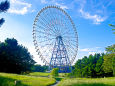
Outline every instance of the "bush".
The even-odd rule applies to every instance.
[[[53,68],[51,72],[51,74],[54,78],[55,77],[59,76],[58,71],[60,70],[57,68]]]

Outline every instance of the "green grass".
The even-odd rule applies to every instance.
[[[44,77],[40,77],[30,76],[24,75],[12,74],[4,73],[0,73],[0,86],[48,86],[55,83],[56,80],[52,78]],[[17,85],[14,84],[15,80],[16,80],[20,81],[21,82]]]
[[[50,76],[50,73],[45,73],[37,72],[33,72],[35,73],[31,73],[27,75],[10,74],[6,73],[0,73],[0,86],[49,86],[55,83],[57,79],[57,81],[59,81],[61,82],[57,85],[60,86],[115,86],[115,77],[103,78],[66,78],[64,80],[64,77],[66,77],[67,74],[61,73],[60,72],[59,77],[55,77],[55,79],[50,77],[48,79],[48,76]],[[16,85],[14,83],[16,79],[17,80],[21,82]]]
[[[68,73],[59,73],[59,77],[67,77],[68,75]]]
[[[72,79],[74,78],[67,79],[63,79],[58,85],[59,86],[115,86],[115,77],[112,77],[108,78],[76,78]]]
[[[46,77],[50,76],[50,73],[38,72],[32,72],[34,73],[29,73],[28,75],[40,77]]]

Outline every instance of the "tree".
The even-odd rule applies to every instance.
[[[115,76],[115,55],[114,53],[114,59],[113,57],[112,62],[113,72],[113,76]]]
[[[106,76],[112,76],[113,72],[112,67],[112,58],[110,54],[108,54],[104,56],[103,69],[106,74]]]
[[[107,47],[106,46],[106,51],[108,54],[115,53],[115,44],[112,45]]]
[[[113,28],[112,31],[115,31],[115,25],[109,24],[109,26],[111,26]],[[115,34],[115,32],[112,33]]]
[[[103,76],[104,73],[102,63],[103,65],[103,59],[104,53],[103,56],[100,57],[97,61],[95,68],[95,70],[97,74],[97,76]]]
[[[5,12],[9,9],[10,5],[10,4],[7,0],[0,3],[0,14],[1,12]],[[1,26],[5,21],[4,18],[1,18],[0,21],[0,28]]]
[[[106,75],[112,75],[110,76],[114,75],[115,77],[115,44],[112,45],[107,47],[106,50],[107,54],[104,56],[103,69],[105,72],[106,73],[108,74]]]
[[[57,77],[59,72],[59,69],[57,68],[53,68],[51,72],[51,74],[53,77]]]
[[[43,65],[43,66],[36,64],[38,65],[34,65],[33,68],[32,72],[46,72],[44,71],[48,70],[48,66]]]
[[[103,58],[104,54],[103,53],[101,54],[90,55],[87,57],[88,56],[84,56],[84,58],[78,60],[75,64],[75,69],[72,71],[73,72],[68,75],[71,77],[103,77],[104,73],[103,68],[102,70]]]
[[[13,38],[11,39],[8,38],[4,41],[6,42],[1,42],[0,45],[0,72],[4,72],[15,73],[19,73],[29,71],[31,71],[31,69],[35,63],[34,59],[33,61],[33,56],[31,55],[30,54],[27,49],[28,48],[26,48],[23,46],[18,44],[17,40]]]

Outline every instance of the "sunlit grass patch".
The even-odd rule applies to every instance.
[[[18,84],[20,85],[16,85],[17,86],[48,86],[55,83],[56,80],[52,78],[44,77],[37,77],[24,75],[12,74],[4,73],[0,73],[0,86],[15,86],[15,83],[15,81],[19,81],[22,82]]]
[[[46,75],[46,77],[50,76],[50,73],[38,72],[34,72],[27,75],[35,76],[39,76],[38,77],[40,76],[43,77],[41,76],[45,77]]]
[[[58,86],[115,86],[115,77],[112,77],[108,78],[76,78],[72,79],[74,78],[66,79],[62,80],[59,84]]]

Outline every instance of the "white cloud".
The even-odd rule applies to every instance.
[[[88,52],[89,55],[93,54],[92,55],[96,54],[96,52],[95,52]]]
[[[87,48],[83,48],[85,49],[78,49],[81,51],[91,51]]]
[[[66,5],[62,4],[60,4],[56,2],[55,5],[56,5],[63,9],[69,9]]]
[[[8,12],[10,13],[19,14],[23,15],[26,14],[31,6],[31,4],[24,2],[23,2],[19,0],[10,0],[11,6]]]
[[[101,17],[101,16],[96,14],[92,15],[89,13],[82,10],[84,9],[80,9],[79,11],[81,14],[83,18],[92,20],[94,24],[99,24],[105,20],[107,18],[105,17]]]
[[[41,3],[44,4],[53,4],[58,6],[63,9],[70,9],[63,3],[59,3],[55,0],[51,0],[47,1],[45,0],[41,0]]]
[[[102,52],[101,47],[96,47],[92,48],[89,48],[77,49],[81,52],[86,52],[90,54],[99,53],[101,53]],[[104,52],[104,51],[103,50],[103,52]]]
[[[92,52],[93,50],[93,52],[98,50],[102,47],[97,47],[93,48],[87,48],[79,49],[79,51],[86,52]]]
[[[48,3],[46,0],[41,0],[41,3],[45,4]]]
[[[105,53],[104,48],[100,47],[94,47],[92,48],[79,48],[78,50],[78,54],[76,60],[79,59],[83,58],[84,56],[88,56],[92,54],[93,55],[96,53]]]

